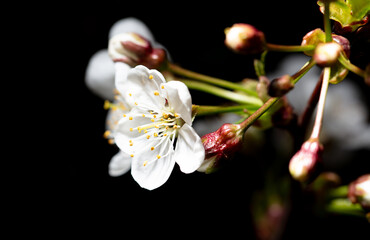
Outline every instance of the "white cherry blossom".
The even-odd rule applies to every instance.
[[[161,73],[155,70],[150,70],[143,66],[137,66],[129,71],[126,79],[116,79],[116,87],[122,95],[129,107],[131,107],[131,111],[123,115],[122,119],[119,121],[115,135],[115,142],[120,149],[131,157],[132,161],[131,166],[131,172],[133,177],[141,187],[151,190],[160,186],[166,182],[170,175],[176,162],[180,166],[180,170],[185,173],[191,173],[198,169],[204,160],[204,149],[200,138],[192,127],[192,103],[189,91],[183,83],[176,81],[166,82]]]

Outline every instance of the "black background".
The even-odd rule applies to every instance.
[[[47,86],[50,90],[33,95],[36,99],[53,103],[51,108],[42,106],[41,112],[44,116],[40,126],[35,129],[38,134],[40,129],[46,132],[42,137],[43,141],[31,150],[39,157],[40,171],[27,173],[39,180],[34,184],[24,184],[29,187],[25,197],[36,201],[25,205],[33,213],[27,216],[31,220],[41,212],[43,221],[36,223],[31,232],[41,235],[48,235],[44,229],[49,229],[55,235],[78,236],[105,236],[113,234],[118,238],[155,237],[174,239],[181,237],[224,237],[228,239],[255,239],[249,205],[252,192],[262,186],[260,172],[253,169],[255,165],[251,160],[236,159],[234,164],[215,174],[207,175],[198,172],[188,175],[182,173],[176,166],[169,180],[161,187],[153,191],[141,189],[129,174],[113,178],[108,175],[108,164],[112,156],[118,151],[116,147],[107,144],[104,138],[106,112],[103,108],[103,100],[91,93],[84,83],[86,66],[91,56],[96,52],[107,47],[109,29],[117,21],[126,17],[135,17],[143,21],[151,30],[157,41],[166,46],[175,62],[189,69],[214,76],[238,81],[245,77],[255,77],[251,58],[234,54],[224,46],[224,29],[238,22],[250,23],[264,32],[268,42],[279,44],[300,44],[303,36],[312,29],[322,26],[322,16],[315,1],[263,1],[238,3],[224,2],[208,4],[184,2],[159,3],[155,2],[136,3],[121,1],[103,1],[98,3],[68,4],[63,3],[47,6],[45,10],[30,13],[36,20],[32,25],[42,30],[33,54],[44,54],[41,62],[32,71],[41,78],[39,88]],[[322,239],[342,236],[354,239],[364,234],[369,227],[366,221],[347,217],[317,217],[298,202],[284,233],[284,239]],[[272,52],[267,58],[267,71],[272,70],[285,54]],[[194,104],[211,104],[218,100],[193,93]],[[348,180],[367,171],[355,170],[346,176]],[[359,78],[351,74],[352,78],[369,94]]]

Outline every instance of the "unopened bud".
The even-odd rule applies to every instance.
[[[318,28],[309,32],[304,36],[302,41],[301,46],[310,46],[308,45],[316,46],[317,44],[325,42],[325,35],[324,31],[319,28]],[[314,50],[308,50],[310,51],[305,51],[304,53],[309,56],[313,56],[314,52]]]
[[[359,203],[364,209],[369,210],[370,210],[370,174],[367,174],[360,177],[349,185],[348,196],[352,203]]]
[[[347,57],[349,58],[350,56],[350,43],[348,39],[342,36],[334,34],[332,34],[333,41],[339,44],[342,48],[342,49]]]
[[[260,31],[251,25],[242,23],[238,23],[230,27],[225,29],[226,38],[225,41],[225,45],[233,51],[237,53],[244,54],[258,54],[263,52],[266,48],[266,43],[264,33]]]
[[[319,43],[316,48],[314,52],[314,56],[313,57],[316,62],[318,66],[324,67],[328,67],[334,65],[337,61],[340,54],[342,50],[341,46],[338,43],[332,42],[328,43]]]
[[[323,147],[318,140],[313,139],[309,139],[302,145],[300,150],[291,158],[289,165],[289,170],[292,177],[297,180],[301,182],[305,182],[313,177],[318,167],[321,162],[321,156],[323,149]]]
[[[138,34],[134,33],[123,33],[114,36],[110,39],[108,49],[109,56],[111,57],[114,62],[123,62],[133,67],[137,65],[143,65],[149,68],[159,68],[165,62],[166,58],[166,52],[162,49],[153,49],[150,42],[146,39]]]
[[[197,171],[203,172],[210,173],[218,169],[223,161],[231,159],[237,151],[241,148],[242,144],[242,138],[243,132],[240,125],[236,124],[223,124],[217,131],[207,134],[202,137],[202,140],[205,151],[205,160],[201,166]]]
[[[280,97],[284,95],[294,88],[294,85],[292,81],[293,80],[291,76],[289,75],[284,75],[284,76],[272,80],[269,85],[268,90],[268,94],[272,97]]]

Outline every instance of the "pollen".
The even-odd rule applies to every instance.
[[[153,118],[150,120],[153,122],[156,120]]]
[[[136,102],[133,104],[138,105],[138,103]]]
[[[151,147],[151,151],[152,151],[156,148],[153,147]]]
[[[157,159],[160,159],[162,157],[159,155],[157,155]]]
[[[131,97],[132,95],[132,93],[127,94]]]
[[[144,161],[143,164],[143,166],[146,166],[148,162],[149,161]]]
[[[154,137],[158,137],[158,133],[154,133],[154,135],[153,133]]]
[[[145,117],[145,114],[142,114],[142,117]]]
[[[149,79],[153,79],[153,75],[149,75]]]
[[[134,157],[134,154],[131,154],[130,157]]]
[[[163,84],[161,87],[161,89],[164,89],[165,88]]]
[[[158,91],[154,91],[154,95],[157,96],[159,96],[159,92]]]
[[[113,145],[114,143],[114,139],[109,139],[108,142],[109,144]]]
[[[132,132],[133,130],[133,128],[128,129]]]
[[[174,116],[177,118],[179,117],[179,116],[176,112]]]
[[[133,116],[132,118],[130,115],[129,120],[133,120]]]
[[[149,139],[150,137],[150,135],[147,135],[146,138]]]
[[[133,146],[133,145],[132,141],[129,145],[129,146]]]
[[[110,108],[111,104],[107,99],[106,101],[105,99],[103,108],[106,110],[108,110]]]
[[[126,114],[123,114],[123,117],[126,117]]]
[[[108,138],[111,133],[111,131],[107,130],[106,130],[103,135],[105,137],[103,138]]]

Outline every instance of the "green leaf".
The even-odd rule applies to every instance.
[[[367,20],[365,17],[369,14],[370,10],[370,0],[336,0],[331,2],[330,3],[330,11],[329,15],[330,19],[334,20],[340,23],[343,28],[348,27],[353,31],[357,29],[360,26],[366,24]],[[324,10],[324,1],[318,1],[318,5],[320,6],[320,10],[323,14]]]

